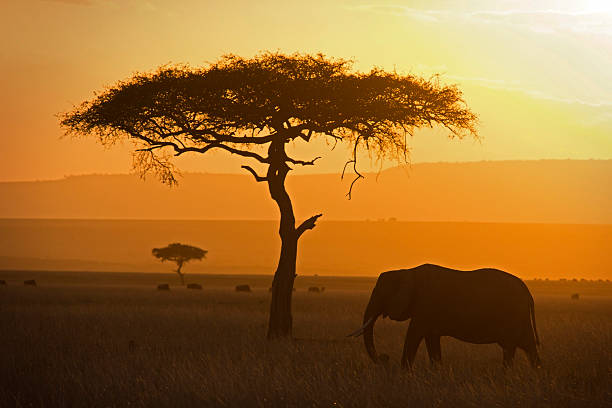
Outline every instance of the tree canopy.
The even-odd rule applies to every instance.
[[[184,263],[193,260],[200,260],[205,257],[208,251],[202,249],[197,247],[178,243],[172,243],[165,247],[161,248],[154,248],[152,251],[152,255],[159,259],[163,262],[167,260],[178,263]]]
[[[175,183],[174,170],[170,157],[192,152],[203,153],[215,149],[246,157],[267,165],[274,159],[261,148],[276,140],[285,143],[298,138],[308,141],[314,137],[325,137],[333,143],[344,142],[351,145],[351,156],[346,159],[358,176],[357,159],[360,150],[366,150],[374,160],[389,159],[405,160],[408,146],[408,136],[417,128],[440,125],[449,130],[451,136],[476,135],[476,115],[467,108],[457,87],[440,85],[436,79],[430,80],[375,68],[366,73],[352,71],[352,61],[316,55],[265,53],[250,59],[229,55],[203,68],[180,66],[162,67],[152,73],[138,74],[127,80],[119,82],[61,117],[61,124],[68,133],[97,135],[103,144],[111,144],[123,138],[131,139],[138,146],[133,165],[144,174],[152,170],[166,183]],[[288,165],[312,165],[317,158],[302,160],[285,156],[280,158]],[[265,181],[249,166],[243,166],[260,181]]]

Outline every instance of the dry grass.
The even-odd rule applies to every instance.
[[[607,296],[585,296],[576,302],[565,296],[536,293],[537,322],[543,345],[541,352],[545,368],[534,372],[520,352],[513,369],[502,369],[500,348],[492,345],[471,345],[450,339],[443,342],[443,365],[431,368],[422,345],[413,371],[403,371],[397,366],[406,323],[379,322],[375,330],[378,349],[391,355],[390,367],[375,366],[368,360],[361,341],[344,337],[358,326],[369,292],[353,288],[356,283],[347,281],[352,290],[343,290],[338,280],[319,295],[297,290],[294,300],[295,343],[270,343],[264,340],[269,293],[262,284],[250,294],[233,293],[233,283],[248,283],[248,278],[235,278],[222,287],[193,291],[173,288],[170,292],[156,292],[154,284],[123,286],[42,286],[31,288],[13,285],[0,288],[0,406],[76,406],[99,407],[126,406],[307,406],[311,407],[430,406],[474,407],[489,406],[551,407],[612,406],[612,298]]]

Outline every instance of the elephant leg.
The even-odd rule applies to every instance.
[[[411,321],[407,330],[403,351],[401,362],[402,367],[405,368],[409,365],[411,367],[413,363],[419,346],[424,336],[418,327],[418,325],[414,324],[414,321]]]
[[[504,367],[509,368],[513,365],[513,361],[516,349],[516,346],[511,345],[513,346],[503,346],[503,363]]]
[[[426,336],[425,339],[427,349],[430,360],[432,364],[441,362],[441,353],[440,336],[435,336]]]
[[[541,366],[541,361],[535,343],[532,343],[525,347],[522,347],[524,350],[532,367],[535,369],[536,368],[540,368]]]

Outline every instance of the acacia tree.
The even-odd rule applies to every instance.
[[[184,264],[192,260],[202,260],[206,255],[208,251],[202,249],[198,247],[177,243],[172,243],[165,247],[161,248],[154,248],[152,251],[152,255],[163,262],[168,260],[176,263],[177,267],[176,271],[179,276],[181,281],[181,285],[184,285],[184,275],[181,270]]]
[[[297,225],[291,201],[285,187],[286,177],[294,166],[313,166],[319,157],[304,160],[288,155],[286,148],[291,141],[309,142],[316,138],[324,138],[334,144],[341,143],[348,145],[350,154],[344,168],[351,167],[355,175],[348,192],[349,199],[355,181],[362,177],[357,168],[359,152],[365,151],[375,160],[407,160],[407,139],[416,128],[439,125],[447,129],[452,137],[476,136],[475,126],[477,118],[464,103],[461,92],[454,86],[442,86],[437,81],[375,69],[365,73],[353,71],[351,61],[328,58],[322,55],[264,53],[250,59],[229,55],[203,68],[193,68],[181,66],[162,67],[153,73],[138,74],[107,89],[61,117],[61,124],[68,134],[97,136],[102,144],[108,145],[125,138],[135,142],[134,167],[143,174],[153,171],[165,183],[176,184],[172,157],[192,153],[204,154],[216,150],[240,156],[255,164],[241,166],[259,182],[267,183],[270,195],[279,208],[281,251],[273,281],[268,330],[268,338],[292,336],[291,302],[299,237],[313,227],[321,214],[314,215]]]

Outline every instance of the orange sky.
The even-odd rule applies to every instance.
[[[612,1],[535,0],[509,1],[471,0],[460,2],[447,0],[385,1],[288,1],[104,0],[24,0],[3,4],[0,25],[3,47],[0,65],[0,181],[58,178],[68,174],[129,172],[130,165],[129,145],[106,150],[91,140],[58,139],[61,134],[55,115],[92,96],[94,91],[138,71],[148,70],[169,62],[185,62],[196,66],[230,52],[250,56],[264,49],[288,52],[323,52],[329,55],[356,59],[356,68],[365,70],[375,65],[426,76],[441,72],[444,82],[460,84],[471,107],[481,116],[482,144],[473,141],[447,142],[446,133],[438,130],[418,132],[412,143],[412,161],[447,161],[556,158],[612,158]],[[187,171],[240,172],[240,162],[219,154],[205,157],[185,157],[179,164]],[[347,153],[339,149],[325,155],[318,166],[300,171],[338,172]],[[323,146],[295,146],[306,158]]]

